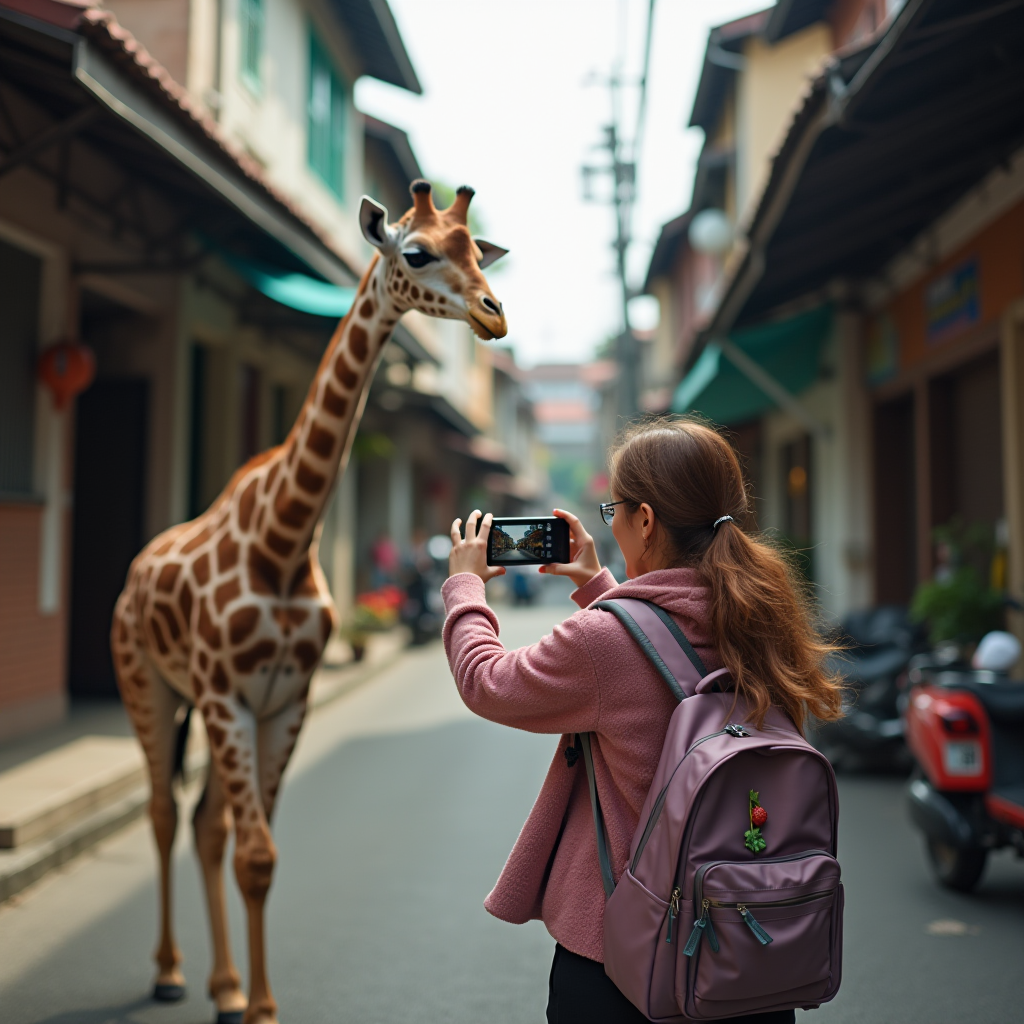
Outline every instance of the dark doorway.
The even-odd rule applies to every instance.
[[[875,600],[877,604],[909,605],[916,583],[916,511],[915,490],[914,411],[912,396],[908,394],[877,405],[874,410],[875,568]]]
[[[107,698],[118,696],[109,647],[109,634],[113,610],[131,562],[143,544],[146,439],[148,418],[148,381],[136,378],[99,379],[77,402],[70,627],[69,690],[72,697]]]

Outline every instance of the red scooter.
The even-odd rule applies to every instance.
[[[1011,635],[999,632],[985,637],[970,667],[945,665],[925,655],[913,660],[908,673],[908,688],[902,700],[905,738],[917,765],[908,793],[912,821],[924,834],[931,863],[940,883],[967,892],[980,880],[990,850],[1011,845],[1024,858],[1024,683],[1009,680],[1006,673],[1019,656],[1021,647]]]

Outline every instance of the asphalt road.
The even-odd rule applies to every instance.
[[[553,749],[553,738],[516,733],[471,718],[457,698],[439,644],[408,653],[399,664],[367,686],[320,711],[308,724],[288,778],[275,828],[281,858],[269,905],[269,965],[282,1022],[388,1024],[400,1021],[542,1023],[552,942],[539,922],[516,928],[491,919],[481,906],[534,799]],[[1024,961],[1024,863],[997,856],[977,894],[967,897],[942,891],[930,880],[917,839],[905,822],[901,780],[845,776],[841,781],[841,858],[847,890],[844,983],[837,1000],[808,1017],[809,1024],[1020,1022],[1020,971]],[[154,1005],[148,1000],[156,926],[155,861],[147,825],[140,822],[0,909],[0,1022],[11,1024],[204,1024],[214,1017],[205,993],[208,943],[198,876],[186,828],[179,835],[177,883],[178,933],[191,993],[180,1005]],[[502,611],[503,637],[509,646],[536,640],[567,607]],[[231,882],[229,889],[236,952],[244,950],[241,907]]]

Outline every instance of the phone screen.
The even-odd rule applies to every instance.
[[[493,518],[488,546],[487,565],[501,565],[563,563],[569,561],[569,528],[565,521],[556,517],[523,517],[519,518]]]

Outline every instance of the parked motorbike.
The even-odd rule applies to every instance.
[[[907,609],[899,606],[880,606],[850,614],[841,623],[840,638],[847,648],[832,661],[831,667],[841,675],[847,687],[843,718],[831,723],[815,723],[812,739],[834,764],[907,769],[910,761],[903,740],[903,723],[898,709],[899,681],[913,658],[926,645],[923,627],[910,621]]]
[[[971,665],[942,664],[942,659],[927,655],[914,660],[908,674],[909,687],[904,704],[905,737],[917,765],[909,789],[910,817],[925,837],[929,858],[937,879],[947,887],[969,892],[981,878],[990,850],[1012,845],[1024,858],[1024,683],[1010,680],[1007,673],[1020,656],[1021,646],[1011,634],[990,632],[981,643]]]

